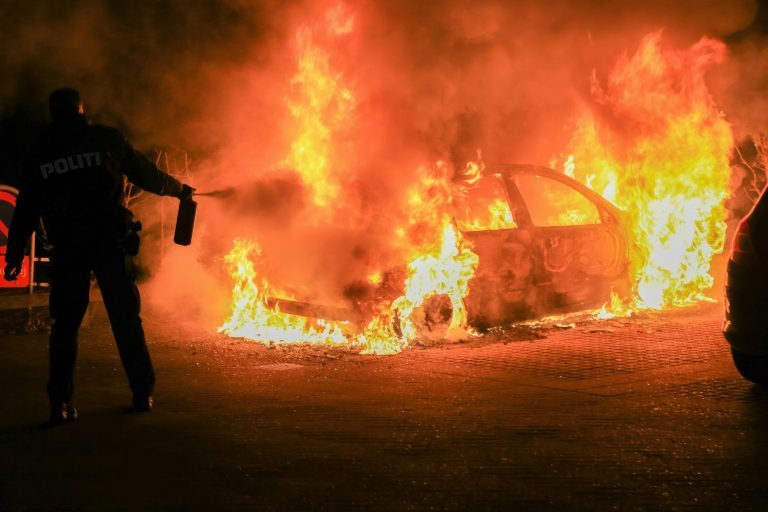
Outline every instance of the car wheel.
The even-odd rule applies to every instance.
[[[764,386],[768,386],[768,356],[761,356],[742,353],[732,349],[731,351],[734,364],[739,373],[748,381]]]
[[[410,315],[409,320],[415,329],[415,334],[417,338],[423,341],[436,341],[447,337],[453,314],[453,308],[449,297],[445,295],[434,295],[425,299],[422,305],[415,309]],[[403,333],[400,327],[400,316],[396,313],[393,318],[393,329],[398,336],[402,337]]]

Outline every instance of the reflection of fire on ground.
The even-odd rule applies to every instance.
[[[413,165],[412,180],[397,190],[381,190],[396,195],[404,213],[360,211],[366,206],[345,192],[355,184],[355,148],[371,142],[357,139],[356,125],[364,121],[356,89],[367,77],[350,75],[355,63],[344,63],[345,74],[337,68],[335,51],[342,45],[353,45],[357,27],[355,13],[341,4],[327,11],[325,19],[299,27],[294,40],[293,57],[297,69],[289,88],[288,113],[295,126],[295,138],[280,166],[297,174],[306,192],[302,221],[308,227],[338,226],[367,229],[369,217],[380,216],[392,222],[374,224],[402,262],[395,267],[364,250],[357,257],[367,277],[347,285],[347,299],[357,304],[359,317],[346,322],[318,309],[312,318],[284,313],[275,298],[307,300],[271,281],[261,242],[245,232],[235,241],[225,263],[234,281],[231,313],[219,330],[229,335],[262,341],[358,344],[366,353],[395,353],[419,336],[460,337],[468,335],[473,317],[482,327],[510,319],[504,304],[519,303],[524,290],[536,285],[531,254],[525,242],[510,235],[501,246],[502,257],[492,257],[481,233],[496,230],[513,232],[519,225],[502,192],[483,189],[489,182],[479,178],[484,168],[481,156],[459,172],[443,160],[425,160]],[[619,207],[630,230],[630,287],[617,289],[600,314],[604,317],[644,308],[659,309],[696,303],[711,286],[710,261],[723,248],[725,233],[724,200],[728,197],[729,157],[733,142],[730,127],[711,99],[703,74],[726,56],[724,44],[706,37],[686,50],[670,48],[659,33],[648,35],[634,52],[621,58],[608,78],[593,74],[592,100],[581,105],[567,158],[557,166]],[[603,250],[612,235],[596,231],[587,251],[565,235],[536,250],[556,275],[552,287],[577,295],[580,291],[555,269],[578,265],[584,275],[615,256]],[[595,211],[553,191],[542,203],[535,204],[537,222],[553,226],[599,225],[602,221]],[[488,200],[478,212],[455,212],[471,190]],[[521,317],[545,313],[538,305],[529,304],[512,313]],[[483,257],[496,260],[492,274],[483,270]],[[472,293],[478,298],[469,309],[466,298]],[[515,186],[525,192],[524,178]]]

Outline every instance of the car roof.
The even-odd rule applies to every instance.
[[[614,204],[581,182],[563,173],[542,165],[530,164],[513,164],[498,163],[494,164],[487,164],[482,172],[483,176],[501,175],[507,177],[517,174],[531,174],[548,178],[565,183],[583,194],[596,203],[606,208],[616,215],[621,215],[621,210]]]
[[[576,181],[563,173],[542,165],[528,164],[491,164],[485,166],[483,173],[484,175],[493,174],[501,174],[526,173],[552,177],[556,179],[563,177],[569,180]]]

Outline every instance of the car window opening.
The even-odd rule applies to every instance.
[[[558,227],[597,224],[601,223],[600,211],[594,203],[575,189],[556,180],[540,176],[530,175],[517,175],[513,179],[527,207],[533,225],[539,227]]]
[[[456,212],[456,221],[460,229],[465,232],[507,229],[513,229],[518,227],[508,201],[504,185],[496,176],[488,176],[481,179],[469,188],[460,189],[455,200]]]

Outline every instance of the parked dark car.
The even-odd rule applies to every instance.
[[[768,385],[768,265],[768,198],[765,189],[750,212],[740,223],[734,235],[727,270],[725,293],[725,319],[723,329],[724,336],[729,343],[735,367],[745,379],[763,385]]]
[[[486,168],[480,180],[456,183],[457,195],[452,204],[455,223],[480,259],[466,301],[470,324],[481,329],[524,319],[599,306],[609,300],[612,291],[622,294],[629,292],[629,236],[622,212],[601,196],[577,181],[549,168],[527,165],[500,165]],[[404,269],[395,269],[386,273],[378,289],[366,293],[356,290],[354,303],[349,310],[325,307],[303,302],[273,299],[282,311],[307,316],[365,322],[366,303],[401,296],[405,277]],[[436,301],[437,307],[450,307],[449,301]]]

